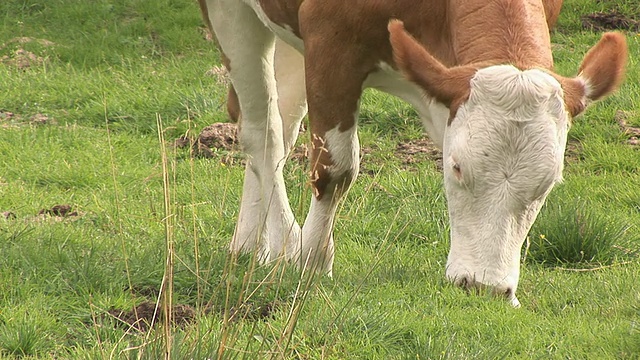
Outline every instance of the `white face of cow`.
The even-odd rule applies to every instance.
[[[497,292],[506,295],[516,305],[515,291],[518,283],[521,246],[547,195],[555,183],[561,180],[569,117],[564,105],[562,87],[553,77],[540,70],[521,71],[512,66],[490,66],[479,70],[471,80],[470,97],[460,107],[445,134],[444,145],[444,173],[451,228],[451,246],[446,269],[447,278],[463,286],[490,285]]]
[[[625,36],[617,33],[606,33],[586,55],[575,78],[567,78],[553,73],[535,69],[522,71],[510,65],[482,67],[478,63],[446,68],[405,30],[402,22],[393,19],[388,26],[394,61],[405,76],[438,101],[449,106],[454,116],[444,134],[444,173],[451,228],[451,246],[445,275],[459,285],[467,287],[488,286],[496,293],[504,295],[515,305],[520,304],[515,296],[519,276],[520,252],[523,242],[545,199],[555,183],[561,179],[569,120],[582,112],[589,102],[601,99],[616,89],[623,80],[628,54]]]

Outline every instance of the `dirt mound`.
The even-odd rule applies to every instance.
[[[598,12],[582,16],[581,19],[583,28],[587,30],[597,31],[616,30],[640,31],[640,21],[637,19],[621,13],[616,10],[611,10],[608,12]]]
[[[15,67],[19,69],[25,69],[34,66],[42,64],[44,62],[44,58],[37,55],[29,51],[22,49],[18,49],[10,55],[5,55],[0,58],[0,62],[10,66]]]
[[[161,320],[162,309],[156,306],[155,302],[146,301],[126,311],[122,310],[114,309],[107,311],[109,315],[118,321],[118,325],[125,326],[143,332],[158,324]],[[177,304],[172,307],[173,324],[183,326],[192,322],[195,318],[196,312],[191,306]]]
[[[568,139],[566,146],[564,158],[565,159],[565,163],[570,164],[574,164],[584,160],[582,143],[578,140],[574,139]]]
[[[10,211],[5,211],[1,213],[0,212],[1,217],[6,220],[12,220],[17,218],[15,213]]]
[[[618,110],[615,115],[615,120],[619,125],[623,133],[628,137],[627,144],[633,146],[640,146],[640,128],[628,125],[627,121],[629,117],[634,116],[634,113],[627,111]]]
[[[206,74],[204,75],[213,77],[216,81],[218,83],[221,85],[225,86],[229,86],[231,83],[227,69],[223,66],[215,66],[204,73]]]
[[[199,146],[205,146],[211,149],[215,148],[220,149],[231,150],[237,147],[238,142],[237,133],[237,128],[236,124],[230,123],[216,123],[204,128],[195,143]]]
[[[41,49],[46,53],[46,48],[56,45],[52,42],[45,39],[39,39],[28,37],[17,37],[8,41],[0,46],[0,51],[1,51],[9,55],[0,56],[0,63],[23,70],[33,66],[37,66],[40,65],[46,61],[46,56],[40,56],[33,52],[24,49],[23,45],[28,44],[32,44],[31,47],[35,44],[36,48]]]
[[[36,125],[57,124],[56,120],[44,114],[38,113],[27,118],[9,111],[7,111],[0,109],[0,128],[13,128],[21,126],[27,124],[32,125]]]
[[[192,147],[193,151],[193,155],[197,157],[212,158],[218,150],[224,150],[227,154],[236,150],[239,148],[237,136],[237,128],[236,124],[230,123],[215,123],[204,128],[195,140],[187,136],[182,136],[174,141],[174,146],[181,148]]]
[[[246,319],[251,320],[261,320],[272,319],[279,308],[284,304],[276,300],[271,302],[259,303],[250,303],[252,302],[245,303],[237,307],[231,307],[229,310],[229,321],[237,321]]]
[[[442,153],[429,138],[425,138],[399,143],[396,148],[396,152],[403,164],[408,167],[419,162],[430,161],[435,161],[437,168],[441,171],[443,166],[442,159]]]
[[[39,211],[38,215],[46,215],[58,217],[63,217],[78,216],[78,211],[71,211],[73,206],[65,204],[62,205],[56,205],[49,209],[43,209]]]

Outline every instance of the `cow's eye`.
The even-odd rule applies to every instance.
[[[460,164],[456,163],[455,162],[452,166],[453,171],[455,176],[458,181],[462,181],[462,173],[461,169]]]

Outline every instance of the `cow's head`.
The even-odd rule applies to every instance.
[[[495,293],[504,294],[516,307],[519,303],[515,295],[519,277],[520,255],[522,244],[544,201],[554,185],[562,179],[563,157],[571,119],[581,113],[589,102],[599,99],[615,89],[623,77],[627,54],[626,42],[623,35],[614,33],[605,34],[597,45],[588,52],[576,78],[565,78],[543,69],[522,70],[510,65],[475,65],[446,68],[405,31],[401,21],[392,21],[389,25],[390,37],[396,65],[408,78],[450,109],[450,118],[444,137],[444,174],[451,229],[451,246],[445,275],[456,284],[466,287],[490,286]]]

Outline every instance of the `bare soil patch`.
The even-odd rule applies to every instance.
[[[28,215],[21,218],[26,222],[42,223],[51,222],[74,221],[78,219],[83,215],[84,215],[73,209],[72,205],[64,204],[59,204],[50,208],[42,209],[35,215]],[[13,220],[18,218],[17,214],[12,210],[9,210],[0,212],[0,219]]]
[[[191,148],[191,154],[196,157],[207,158],[220,158],[221,162],[227,165],[232,165],[244,163],[242,154],[239,151],[239,145],[237,135],[237,125],[233,123],[215,123],[204,128],[196,139],[186,136],[181,136],[174,141],[173,145],[178,148]]]
[[[600,31],[613,30],[617,30],[640,31],[640,22],[637,17],[633,17],[620,13],[618,10],[614,9],[607,12],[598,12],[581,16],[582,25],[585,30]]]
[[[218,65],[220,66],[215,66],[205,72],[205,75],[213,77],[216,81],[218,83],[224,86],[229,86],[231,83],[227,69],[222,65]]]
[[[6,220],[12,220],[17,218],[15,213],[11,211],[5,211],[1,213],[1,217]]]
[[[21,70],[25,70],[33,66],[38,66],[46,62],[47,56],[41,56],[47,53],[46,48],[50,47],[56,44],[46,39],[42,39],[27,37],[17,37],[8,41],[0,46],[0,50],[6,54],[0,57],[0,63],[8,66],[17,68]],[[32,49],[34,43],[36,49],[41,49],[42,54],[37,54],[24,48],[26,44],[32,44],[28,46]]]
[[[156,306],[155,302],[146,301],[128,310],[111,309],[106,312],[117,321],[117,325],[143,332],[148,330],[153,326],[163,321],[162,316],[162,309]],[[171,311],[174,325],[183,326],[190,324],[195,318],[196,312],[191,306],[187,305],[178,304],[173,306]]]
[[[107,311],[107,315],[117,321],[115,325],[117,326],[144,332],[161,323],[165,320],[162,309],[156,302],[150,301],[144,301],[138,305],[126,310],[117,309],[113,308]],[[247,302],[240,305],[229,308],[227,314],[229,322],[236,322],[244,320],[251,320],[256,321],[273,319],[276,311],[282,307],[285,302],[279,301],[271,301],[262,303],[254,302]],[[192,323],[196,319],[197,311],[192,306],[184,304],[177,304],[172,307],[173,324],[179,326],[185,326]],[[225,315],[225,309],[219,309],[215,312],[221,316]],[[203,313],[210,313],[211,308],[206,308]]]
[[[566,163],[571,164],[577,163],[584,160],[582,143],[578,140],[574,139],[569,139],[566,146],[564,158]]]
[[[58,217],[67,217],[78,216],[78,211],[72,211],[72,205],[63,204],[61,205],[56,205],[49,209],[43,209],[39,211],[38,215],[46,215]]]
[[[245,165],[244,157],[240,151],[237,132],[237,124],[233,123],[215,123],[204,128],[195,140],[187,136],[182,136],[176,139],[173,145],[178,148],[192,148],[192,154],[197,157],[208,158],[219,158],[221,162],[227,165]],[[301,163],[305,161],[308,155],[307,146],[303,144],[295,148],[290,156],[294,160]]]
[[[436,147],[436,146],[429,138],[425,137],[415,140],[399,143],[396,148],[396,153],[406,168],[412,167],[414,164],[429,161],[435,161],[437,169],[442,170],[443,166],[442,157],[442,151]]]
[[[185,136],[181,136],[174,141],[173,145],[178,148],[191,148],[193,156],[207,158],[219,158],[222,163],[229,165],[244,164],[244,159],[240,152],[237,133],[237,123],[215,123],[204,128],[196,139]],[[399,143],[395,153],[400,159],[404,169],[410,169],[414,164],[426,161],[435,161],[437,168],[442,170],[442,153],[428,137]],[[295,147],[290,154],[290,159],[300,164],[305,164],[308,160],[309,153],[307,144],[302,144]],[[362,167],[362,165],[370,161],[370,155],[376,151],[377,147],[373,145],[361,147],[361,155],[363,159],[361,164],[361,173],[371,174],[375,172]],[[305,131],[303,126],[301,132]]]
[[[627,137],[626,144],[636,147],[640,146],[640,128],[638,127],[630,126],[627,122],[629,118],[635,115],[636,116],[635,112],[629,111],[618,110],[616,113],[614,118],[619,125],[623,133]]]
[[[19,114],[16,114],[12,112],[0,109],[0,128],[14,128],[23,125],[27,124],[32,125],[38,125],[55,124],[57,123],[55,119],[49,116],[44,114],[38,113],[27,118]]]
[[[277,301],[270,301],[272,302],[258,303],[248,302],[236,307],[231,307],[229,310],[229,321],[238,321],[247,319],[250,320],[266,320],[274,318],[275,313],[284,303]]]
[[[41,65],[45,60],[44,58],[37,55],[29,51],[22,49],[17,49],[10,55],[5,55],[0,58],[0,62],[9,66],[18,68],[22,70],[34,66]]]

